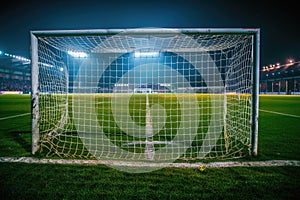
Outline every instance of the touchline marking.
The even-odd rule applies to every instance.
[[[293,117],[300,118],[300,116],[296,115],[289,114],[283,113],[273,111],[258,109],[261,111],[275,114],[287,116]]]
[[[24,116],[32,114],[30,113],[25,113],[23,114],[11,116],[0,118],[0,121],[13,118]]]

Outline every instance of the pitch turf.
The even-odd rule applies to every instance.
[[[167,168],[144,174],[131,174],[118,171],[106,166],[73,165],[30,164],[14,163],[0,163],[0,195],[2,199],[97,199],[101,198],[112,199],[233,199],[297,199],[300,194],[300,167],[257,167],[206,169],[203,173],[195,169],[181,169]],[[299,133],[300,127],[300,96],[271,96],[261,95],[260,101],[258,156],[249,160],[300,160],[300,151],[299,147],[300,141]],[[26,95],[0,95],[0,157],[10,157],[31,156],[31,122],[29,113],[30,109],[30,97]]]
[[[154,142],[154,148],[159,149],[156,153],[158,160],[175,159],[179,156],[175,153],[161,152],[169,149],[167,144],[173,142],[174,148],[178,148],[182,159],[196,159],[203,155],[205,159],[241,157],[249,155],[250,149],[250,110],[249,95],[239,95],[233,94],[227,95],[227,112],[226,133],[220,124],[223,120],[224,95],[190,94],[97,94],[93,95],[78,94],[69,96],[68,120],[62,120],[66,107],[57,105],[66,105],[66,96],[60,95],[40,95],[40,102],[40,120],[39,130],[42,140],[41,146],[42,152],[48,156],[57,155],[63,157],[91,157],[95,155],[104,159],[108,158],[119,159],[124,157],[129,160],[139,160],[144,159],[146,132],[151,132],[151,137],[146,138]],[[189,141],[190,137],[194,138],[189,149],[182,148],[183,141]],[[119,152],[112,151],[106,146],[112,146],[110,143],[118,147]],[[203,146],[210,148],[210,154],[203,154]],[[96,141],[103,146],[97,145],[97,150],[90,144]],[[98,127],[87,130],[86,122],[90,127]],[[105,138],[98,133],[103,131]],[[88,151],[81,146],[89,147]],[[94,124],[96,117],[98,123]],[[58,133],[63,128],[63,133]],[[104,142],[109,138],[109,143]],[[84,145],[79,141],[85,141]],[[94,151],[93,155],[88,153]]]

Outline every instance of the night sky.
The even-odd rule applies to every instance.
[[[25,1],[9,0],[11,1],[2,2],[0,8],[0,50],[5,52],[30,58],[30,30],[57,30],[92,29],[121,28],[141,28],[150,27],[173,28],[261,28],[261,66],[272,64],[277,62],[284,63],[289,58],[293,58],[298,62],[300,59],[300,32],[299,28],[300,22],[300,7],[296,5],[297,1],[285,1],[268,3],[267,1],[256,1],[208,0],[204,1],[198,0],[153,0],[149,1],[143,0],[107,0],[103,1],[99,0],[41,0],[35,1],[29,0]]]

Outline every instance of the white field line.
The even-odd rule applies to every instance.
[[[286,116],[298,118],[300,118],[300,116],[296,115],[289,114],[278,112],[268,110],[258,109],[263,112],[268,112],[269,113],[281,115]]]
[[[26,113],[22,114],[11,116],[0,118],[0,121],[8,119],[20,117],[32,114],[30,113]]]
[[[11,163],[16,163],[51,164],[77,164],[100,165],[121,166],[148,167],[162,167],[185,168],[197,168],[201,166],[208,168],[214,168],[237,167],[266,167],[289,166],[293,166],[300,167],[300,161],[296,160],[270,160],[266,161],[234,162],[235,161],[229,162],[218,162],[204,163],[200,162],[196,163],[161,163],[139,162],[132,162],[118,161],[96,160],[80,160],[58,159],[40,159],[29,157],[0,157],[0,163],[8,162]]]

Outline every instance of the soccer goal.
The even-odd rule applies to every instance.
[[[32,66],[32,154],[41,153],[48,156],[58,156],[64,158],[91,158],[107,160],[144,161],[166,161],[238,158],[257,154],[258,127],[259,43],[259,29],[208,29],[186,28],[182,29],[154,28],[141,28],[137,29],[64,30],[46,31],[31,31]]]

